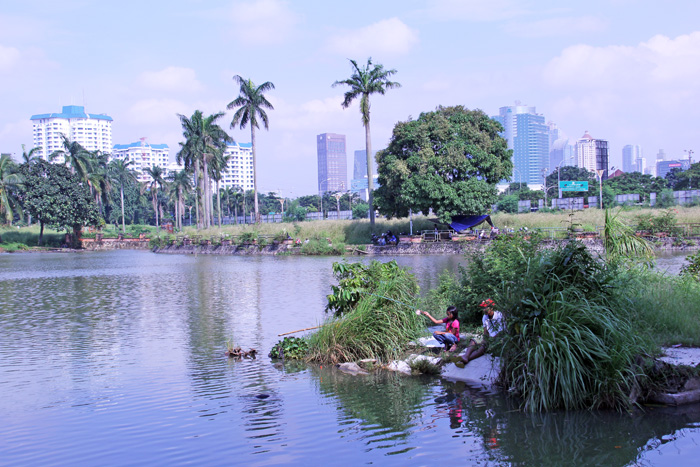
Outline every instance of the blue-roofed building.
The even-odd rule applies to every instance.
[[[52,153],[63,149],[63,140],[61,135],[65,135],[71,141],[77,142],[90,151],[98,150],[109,154],[112,148],[112,118],[104,114],[94,114],[86,113],[84,106],[63,106],[61,113],[51,113],[32,115],[31,119],[33,127],[33,147],[40,147],[39,156],[47,160]],[[58,162],[63,162],[59,156]]]
[[[150,176],[146,173],[146,169],[156,166],[163,168],[164,176],[168,175],[172,172],[183,168],[170,162],[169,153],[169,148],[167,144],[151,144],[146,142],[146,138],[141,138],[140,141],[128,144],[115,144],[111,151],[110,161],[115,159],[128,161],[132,161],[130,167],[137,173],[137,179],[141,182],[146,182],[150,181]]]

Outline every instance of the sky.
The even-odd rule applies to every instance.
[[[351,75],[350,58],[364,64],[368,58],[398,72],[393,77],[402,87],[371,98],[372,149],[386,148],[395,124],[442,106],[461,105],[497,116],[499,108],[519,102],[534,107],[571,139],[578,139],[587,131],[595,138],[609,140],[611,166],[620,167],[622,146],[640,144],[649,165],[661,148],[669,158],[687,158],[686,150],[700,150],[700,3],[696,0],[596,0],[578,1],[522,0],[394,0],[366,1],[201,0],[98,1],[82,0],[3,2],[0,11],[0,152],[21,156],[23,144],[32,147],[31,115],[61,111],[63,105],[84,105],[87,112],[112,116],[113,144],[127,144],[145,137],[150,144],[168,143],[173,160],[183,133],[177,114],[191,116],[196,109],[208,114],[227,111],[220,123],[237,142],[250,142],[250,129],[229,128],[233,113],[225,106],[239,95],[232,76],[239,75],[259,84],[269,80],[276,87],[266,95],[275,108],[268,112],[270,128],[256,132],[258,189],[263,192],[275,191],[289,197],[317,193],[316,135],[327,132],[346,134],[350,177],[354,151],[365,149],[364,132],[357,103],[345,110],[341,108],[344,88],[330,85]]]

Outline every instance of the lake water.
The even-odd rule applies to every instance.
[[[283,332],[319,325],[332,277],[330,264],[338,258],[197,256],[161,255],[136,251],[0,255],[0,465],[306,465],[322,462],[326,465],[435,465],[441,463],[468,465],[696,465],[700,454],[700,405],[677,410],[654,407],[632,414],[576,412],[526,415],[499,394],[487,394],[461,384],[430,377],[408,377],[384,372],[352,377],[331,368],[272,362],[266,355]],[[442,269],[456,270],[460,256],[412,256],[395,258],[401,265],[413,268],[423,289],[434,287]],[[226,341],[261,352],[256,360],[235,361],[225,357]]]

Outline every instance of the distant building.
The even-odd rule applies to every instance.
[[[543,115],[537,114],[535,106],[524,106],[517,102],[515,106],[508,106],[499,108],[499,115],[492,118],[498,121],[505,128],[501,135],[507,140],[508,148],[513,150],[513,162],[514,168],[512,176],[512,180],[519,180],[530,185],[542,182],[545,169],[554,169],[548,166],[550,162],[549,139],[550,129],[546,123]]]
[[[99,150],[108,154],[112,149],[112,118],[104,114],[86,114],[84,106],[62,106],[62,111],[58,113],[39,114],[31,116],[33,127],[33,147],[38,147],[42,149],[36,153],[47,161],[52,153],[63,149],[63,141],[60,134],[64,135],[72,142],[77,142],[90,151]],[[56,161],[61,163],[65,162],[61,156]]]
[[[679,160],[671,160],[667,161],[663,160],[657,162],[656,169],[657,177],[664,178],[671,170],[675,169],[679,169],[682,171],[688,170],[690,166],[690,163],[688,159],[683,159]]]
[[[347,180],[347,170],[346,139],[344,135],[329,133],[325,133],[317,136],[318,185],[319,193],[342,191],[347,191],[349,188]]]
[[[642,173],[644,169],[644,164],[642,156],[642,148],[638,145],[625,145],[622,150],[622,170],[627,173],[636,171]]]
[[[355,150],[354,154],[353,177],[350,183],[350,191],[358,194],[363,201],[368,201],[367,163],[366,150]],[[376,162],[376,155],[377,151],[373,151],[372,163],[373,185],[375,190],[378,186],[378,177]]]
[[[110,160],[118,160],[131,161],[132,163],[129,167],[133,169],[136,173],[138,181],[143,182],[147,182],[151,180],[150,176],[146,173],[146,169],[156,166],[163,168],[164,176],[167,176],[171,171],[169,156],[169,147],[165,144],[150,144],[146,142],[146,138],[141,138],[140,141],[128,144],[115,144],[111,151]]]
[[[219,186],[223,188],[235,187],[239,187],[245,191],[254,189],[254,173],[253,168],[252,143],[234,143],[227,146],[225,155],[231,156],[226,167],[222,174],[222,179]]]
[[[575,150],[576,164],[578,167],[583,168],[597,175],[597,170],[603,170],[602,180],[608,179],[608,166],[609,162],[608,143],[606,140],[601,140],[595,139],[586,131],[582,137],[577,141]]]

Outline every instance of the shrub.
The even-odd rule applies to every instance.
[[[312,238],[307,242],[302,245],[301,252],[306,255],[316,255],[320,256],[325,255],[342,255],[345,251],[345,244],[341,242],[329,242],[329,240],[324,238]]]
[[[308,344],[307,339],[295,337],[286,337],[273,346],[269,354],[269,358],[286,359],[291,359],[302,360],[306,358],[308,351]]]
[[[347,301],[342,316],[329,318],[319,331],[309,338],[309,359],[313,361],[337,363],[371,358],[386,362],[398,358],[407,344],[418,337],[424,332],[423,321],[415,313],[415,309],[411,304],[417,300],[418,288],[415,277],[394,264],[376,262],[364,267],[382,269],[385,274],[379,274],[384,280],[376,281],[378,275],[372,274],[372,282],[359,287],[363,292],[358,293],[360,299]],[[369,273],[352,268],[357,276],[370,277]],[[342,295],[345,289],[341,289],[338,294]]]
[[[369,205],[366,203],[358,203],[352,207],[352,215],[353,219],[367,219],[369,214]]]
[[[686,262],[689,264],[684,264],[681,269],[680,274],[688,276],[699,282],[700,282],[700,250],[694,254],[686,256]]]
[[[653,213],[647,213],[637,216],[637,230],[639,230],[655,234],[663,232],[667,233],[672,236],[679,234],[680,230],[676,225],[677,223],[676,215],[677,211],[673,209],[667,209],[660,214],[655,216]]]

